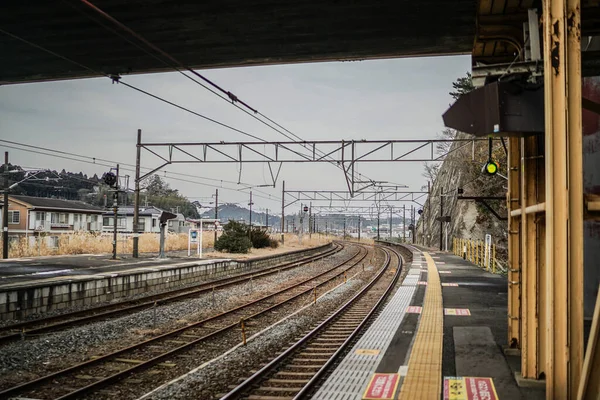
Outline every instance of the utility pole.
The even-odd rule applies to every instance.
[[[360,242],[361,236],[361,217],[359,214],[358,219],[358,225],[357,223],[358,229],[358,239]]]
[[[344,214],[343,223],[343,237],[345,240],[346,236],[346,217]]]
[[[325,225],[325,230],[327,236],[328,234],[328,221],[326,218]]]
[[[112,259],[117,259],[117,233],[118,211],[118,204],[119,182],[119,164],[117,164],[116,169],[116,176],[115,191],[113,195],[113,209],[114,213],[113,232],[113,252]]]
[[[403,238],[402,242],[405,243],[406,241],[406,220],[405,215],[406,207],[407,206],[403,205]]]
[[[377,213],[377,240],[380,240],[380,210],[378,206]]]
[[[249,236],[251,240],[252,238],[252,204],[253,206],[252,197],[252,191],[250,191],[249,211],[249,225],[250,229],[249,230]]]
[[[219,219],[218,218],[218,189],[216,189],[215,192],[215,220]],[[214,243],[216,243],[217,239],[217,227],[215,223],[214,234]],[[215,222],[216,224],[216,221]]]
[[[443,229],[444,221],[443,223],[444,209],[444,204],[443,200],[444,200],[443,188],[441,188],[440,201],[440,225],[439,242],[440,240],[439,250],[442,251],[443,249]]]
[[[390,208],[390,212],[389,229],[389,236],[390,242],[392,239],[392,228],[393,212],[393,208]]]
[[[285,181],[283,181],[282,184],[282,193],[281,214],[281,243],[284,244],[284,240],[285,214],[284,216],[285,210]],[[289,222],[288,220],[287,231],[289,231]]]
[[[8,200],[9,184],[9,176],[8,172],[9,168],[9,155],[8,151],[5,152],[4,173],[4,184],[3,207],[3,230],[2,234],[3,246],[3,258],[6,259],[9,257],[8,250],[9,250],[8,227],[8,210],[9,204]]]
[[[415,244],[416,238],[416,233],[415,235],[416,228],[416,224],[415,220],[416,218],[414,205],[412,203],[411,206],[411,224],[413,227],[413,229],[411,231],[412,239],[412,243]]]
[[[268,222],[269,216],[269,210],[270,209],[266,208],[266,220],[265,224],[267,228],[268,231],[269,224]]]
[[[141,137],[142,131],[138,128],[136,158],[135,177],[134,200],[134,210],[133,233],[133,257],[138,259],[139,253],[139,217],[140,195],[140,174],[141,152]]]
[[[310,202],[309,205],[309,214],[308,225],[309,235],[309,239],[312,238],[312,202]]]
[[[429,180],[428,183],[428,188],[427,205],[427,209],[429,213],[428,217],[431,218],[432,213],[431,210],[430,198],[431,196],[431,184]],[[430,225],[428,228],[425,236],[427,236],[431,235]],[[426,243],[430,245],[430,241],[428,236],[428,240]],[[427,220],[428,219],[424,218],[424,224]],[[425,242],[423,244],[425,247]],[[424,214],[425,216],[425,211]]]

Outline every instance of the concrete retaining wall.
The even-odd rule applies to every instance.
[[[21,319],[32,314],[41,314],[53,310],[98,303],[142,293],[152,290],[168,289],[187,284],[211,280],[233,272],[238,273],[261,269],[272,265],[296,260],[326,250],[331,244],[318,247],[240,261],[230,260],[206,260],[159,266],[146,267],[115,273],[106,273],[95,275],[62,277],[55,281],[26,285],[22,284],[0,290],[0,320]]]

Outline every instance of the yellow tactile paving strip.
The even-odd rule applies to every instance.
[[[441,372],[442,364],[443,330],[443,308],[441,284],[437,268],[434,261],[428,253],[424,252],[428,270],[428,281],[420,321],[411,353],[408,366],[408,372],[401,387],[399,400],[416,400],[420,399],[427,400],[438,400],[441,394],[442,382]]]

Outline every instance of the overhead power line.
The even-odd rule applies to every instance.
[[[52,149],[41,148],[41,150],[37,150],[29,148],[22,148],[11,145],[4,144],[0,144],[0,146],[17,150],[63,159],[111,168],[118,164],[125,166],[120,168],[122,170],[131,172],[135,172],[135,169],[126,167],[127,165],[131,166],[131,164],[121,163],[114,161],[104,160],[110,162],[112,163],[110,165],[104,162],[92,161],[99,159],[91,156],[80,156],[81,158],[72,157],[59,153],[64,153],[66,152],[56,151]],[[163,176],[167,179],[195,184],[199,185],[238,192],[241,190],[246,190],[246,188],[241,189],[195,181],[194,180],[179,178],[172,176]],[[253,189],[253,192],[259,192],[254,196],[267,200],[280,201],[280,197],[259,190]],[[166,172],[171,175],[177,175],[190,176],[195,178],[199,178],[192,175],[165,171]],[[2,142],[8,142],[4,140],[0,140]]]
[[[80,0],[83,4],[108,21],[120,29],[126,32],[134,38],[138,40],[142,45],[139,44],[84,12],[79,8],[65,0],[68,4],[91,20],[97,23],[105,29],[121,38],[151,57],[155,59],[168,67],[173,69],[215,95],[231,104],[266,126],[292,141],[304,141],[304,139],[238,98],[237,96],[221,87],[212,81],[177,59],[145,38],[141,35],[88,0]],[[208,84],[227,96],[227,98],[196,79],[186,74],[184,70],[188,71]],[[342,170],[344,169],[327,155],[325,159],[330,159],[332,164]],[[242,108],[237,105],[238,102],[254,113],[253,114]],[[267,122],[257,117],[255,114],[259,115],[268,121]],[[322,155],[326,154],[320,150],[316,152]],[[143,47],[143,45],[154,51],[154,53]],[[370,181],[374,180],[365,175],[365,178]]]

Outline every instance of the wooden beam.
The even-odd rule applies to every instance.
[[[574,399],[577,393],[583,358],[583,205],[581,59],[580,0],[547,0],[543,2],[544,49],[545,129],[546,225],[546,251],[547,273],[545,285],[547,316],[545,323],[547,339],[546,381],[546,399]]]

